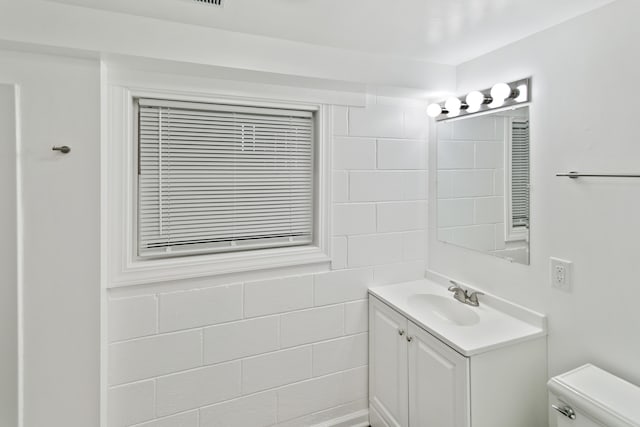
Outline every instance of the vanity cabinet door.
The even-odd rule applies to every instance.
[[[369,316],[370,334],[369,347],[370,351],[369,372],[369,394],[370,404],[383,419],[386,425],[372,418],[372,427],[408,427],[407,339],[407,332],[408,322],[404,317],[375,298],[369,296]]]
[[[468,427],[470,418],[469,395],[469,362],[467,358],[458,353],[409,321],[408,332],[410,341],[408,345],[409,383],[409,426],[414,427]]]

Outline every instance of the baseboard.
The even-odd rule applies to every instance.
[[[368,409],[364,409],[344,416],[313,425],[312,427],[369,427],[369,414]]]

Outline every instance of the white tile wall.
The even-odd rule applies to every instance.
[[[115,385],[179,371],[200,366],[202,361],[202,334],[200,330],[189,331],[167,334],[115,343],[110,346],[109,357],[109,383]]]
[[[374,169],[376,164],[376,140],[373,138],[360,138],[338,137],[334,139],[333,148],[333,168],[339,170],[362,169]]]
[[[194,283],[140,286],[134,291],[113,291],[109,304],[109,427],[254,427],[265,426],[300,427],[322,423],[367,408],[367,287],[424,277],[426,217],[426,150],[427,120],[420,102],[370,97],[372,105],[365,108],[333,107],[332,240],[332,271],[264,280],[235,280],[233,275],[224,286],[218,278],[208,286],[206,277]]]
[[[153,380],[149,380],[111,388],[109,392],[109,427],[117,427],[128,426],[136,423],[154,418],[155,414],[155,384]]]
[[[251,317],[283,312],[305,308],[313,306],[313,276],[298,276],[271,280],[250,282],[245,284],[244,305],[244,313],[245,317]]]
[[[368,333],[364,333],[356,335],[340,338],[335,340],[318,343],[313,345],[313,376],[320,376],[342,371],[361,366],[367,365],[368,361]]]
[[[204,337],[203,341],[204,349],[203,355],[205,364],[212,364],[227,361],[274,351],[280,348],[279,337],[280,319],[277,315],[214,326],[204,329]]]
[[[141,424],[137,424],[135,427],[199,427],[198,415],[198,411],[191,411],[176,415],[160,418],[153,421],[147,422]]]
[[[235,361],[201,368],[158,378],[156,382],[156,397],[157,401],[156,412],[158,416],[170,415],[190,409],[197,408],[233,398],[241,395],[241,361]]]
[[[281,341],[282,347],[291,347],[326,340],[337,337],[342,336],[344,331],[344,305],[340,304],[339,305],[329,306],[316,308],[284,314],[281,318]]]
[[[157,331],[157,300],[155,296],[151,295],[131,298],[113,299],[109,301],[109,335],[111,341],[123,340],[155,334]]]
[[[440,136],[437,148],[438,152],[437,197],[437,221],[438,239],[451,243],[479,250],[499,250],[505,247],[504,236],[497,231],[497,224],[504,222],[504,159],[505,155],[504,128],[504,117],[480,117],[473,121],[455,121],[439,127]]]
[[[159,326],[160,332],[166,332],[237,320],[242,318],[242,284],[234,284],[206,289],[199,289],[163,294],[159,295]]]
[[[271,426],[277,423],[277,393],[274,391],[269,391],[248,396],[214,405],[202,408],[200,411],[200,427],[264,427]]]
[[[312,350],[311,346],[308,346],[275,352],[260,356],[244,359],[242,362],[242,388],[243,394],[249,394],[283,385],[300,381],[311,377],[312,373]]]

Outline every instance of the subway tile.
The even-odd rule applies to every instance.
[[[312,371],[312,348],[307,346],[272,353],[242,360],[242,390],[243,394],[249,394],[268,389],[304,380],[311,377]]]
[[[245,283],[244,305],[245,317],[255,317],[301,309],[313,306],[313,275],[306,276],[298,276],[251,282]]]
[[[344,309],[342,305],[331,306],[323,307],[283,314],[280,320],[280,338],[282,347],[291,347],[300,345],[334,338],[342,335],[344,330]]]
[[[265,427],[277,424],[277,394],[273,391],[260,393],[205,407],[200,409],[200,427]]]
[[[242,318],[242,284],[233,284],[211,288],[191,290],[164,294],[159,295],[159,324],[161,332],[166,332],[209,325],[236,320]]]
[[[313,345],[313,376],[321,376],[365,365],[368,363],[368,335],[364,333],[362,334],[346,337]]]
[[[405,231],[422,229],[426,228],[427,216],[427,205],[426,201],[413,201],[409,202],[395,202],[381,203],[377,204],[377,231],[382,232]]]
[[[363,204],[359,203],[355,204],[335,204],[333,208],[333,235],[349,235],[375,233],[376,229],[376,204]]]
[[[452,138],[458,140],[469,140],[473,141],[486,140],[494,140],[496,137],[496,121],[494,117],[490,116],[477,116],[470,120],[460,120],[452,122],[453,126]]]
[[[411,172],[406,172],[404,176],[403,193],[402,191],[403,200],[427,200],[427,171],[413,171]]]
[[[345,397],[344,401],[352,401],[368,397],[368,366],[363,366],[343,372],[344,384],[345,386],[343,392]]]
[[[453,177],[454,171],[448,171],[438,170],[436,176],[436,191],[438,199],[449,198],[453,198]]]
[[[500,223],[504,222],[504,218],[505,214],[504,209],[504,197],[489,197],[485,198],[479,198],[475,199],[475,224],[483,224]]]
[[[368,371],[367,366],[313,379],[296,384],[293,384],[278,390],[278,416],[280,422],[289,420],[309,414],[340,406],[367,397],[367,375]],[[301,425],[311,425],[307,423]]]
[[[354,334],[368,331],[368,300],[363,300],[361,301],[357,301],[345,303],[345,334]]]
[[[347,264],[347,238],[343,236],[342,236],[332,238],[331,263],[331,267],[333,270],[337,270],[346,268]]]
[[[489,224],[485,225],[476,225],[472,226],[451,228],[451,233],[448,242],[464,247],[480,251],[489,251],[495,249],[495,230],[493,224]]]
[[[187,410],[201,407],[237,397],[241,395],[241,368],[240,361],[227,363],[211,366],[163,377],[157,379],[157,414],[161,416],[173,414]]]
[[[278,390],[278,417],[279,421],[283,421],[292,419],[326,409],[337,406],[344,402],[345,396],[343,391],[345,378],[342,373],[336,374],[314,379],[300,383],[291,385]]]
[[[192,411],[172,416],[165,417],[152,421],[139,424],[131,427],[198,427],[198,411]]]
[[[188,331],[155,336],[111,344],[109,348],[109,384],[120,384],[197,367],[201,364],[202,349],[201,344],[201,330]]]
[[[494,189],[493,194],[497,196],[503,196],[505,193],[505,169],[498,169],[494,171]]]
[[[108,394],[108,427],[122,427],[148,420],[154,418],[155,414],[155,404],[154,400],[155,392],[154,380],[141,382],[110,388]]]
[[[476,161],[475,168],[499,169],[504,167],[504,144],[501,142],[476,142]]]
[[[212,364],[273,351],[279,349],[279,316],[271,316],[230,323],[211,327],[204,329],[204,364]]]
[[[426,252],[427,238],[426,231],[414,231],[403,233],[403,261],[409,261],[426,260]]]
[[[437,226],[441,228],[444,227],[450,227],[470,225],[474,223],[474,199],[437,199]]]
[[[427,164],[427,142],[423,140],[416,141],[398,140],[378,140],[377,145],[377,165],[378,169],[425,169]]]
[[[361,136],[401,138],[404,136],[404,114],[401,108],[385,105],[370,105],[365,108],[349,108],[349,136]]]
[[[456,171],[452,172],[452,184],[451,197],[480,197],[493,195],[493,189],[494,185],[493,180],[493,171],[489,170],[474,170],[470,171]]]
[[[473,142],[464,142],[445,140],[439,140],[437,144],[437,166],[439,170],[448,169],[470,169],[474,168],[475,158],[475,146]]]
[[[155,295],[126,298],[110,299],[108,305],[109,321],[108,330],[108,334],[110,342],[121,340],[125,340],[155,334],[157,327],[157,304]]]
[[[332,167],[337,170],[354,169],[376,169],[376,140],[371,138],[334,138],[333,145],[333,162]]]
[[[399,172],[386,172],[364,171],[362,172],[351,172],[349,178],[349,193],[351,201],[374,201],[397,200],[403,200],[404,182],[405,178],[403,173]]]
[[[332,192],[333,202],[345,202],[349,201],[349,176],[347,171],[333,171],[332,176]]]
[[[355,270],[346,270],[317,274],[314,279],[314,304],[318,306],[333,304],[366,298],[368,288],[373,279],[373,269],[357,269]]]
[[[349,267],[361,267],[398,262],[402,260],[403,250],[402,234],[381,234],[374,235],[350,236],[348,242],[348,263]]]
[[[370,201],[421,200],[426,199],[427,193],[427,176],[426,171],[406,171],[402,172],[380,171],[358,171],[354,172],[350,172],[349,182],[350,188],[349,192],[351,201],[361,202]]]
[[[348,135],[348,108],[344,106],[332,106],[332,115],[333,135]]]
[[[415,280],[423,279],[425,275],[426,265],[426,260],[420,260],[418,261],[408,262],[385,265],[377,266],[374,269],[374,282],[376,286],[396,283]]]

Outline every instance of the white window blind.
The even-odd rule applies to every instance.
[[[524,227],[528,227],[529,223],[529,124],[528,120],[520,120],[514,119],[511,125],[512,129],[511,148],[511,204],[512,226],[515,228]]]
[[[137,98],[138,132],[138,256],[182,255],[190,253],[231,251],[308,244],[313,241],[314,161],[313,157],[314,121],[312,112],[244,106],[194,103]]]

